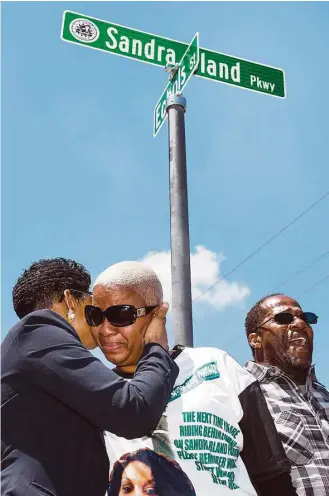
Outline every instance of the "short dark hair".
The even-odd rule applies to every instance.
[[[194,488],[189,478],[177,462],[160,453],[158,453],[148,448],[142,448],[137,451],[125,454],[119,460],[115,462],[110,478],[110,482],[108,492],[108,496],[118,496],[120,491],[122,477],[124,469],[133,461],[140,461],[150,468],[155,482],[156,494],[159,496],[169,496],[178,494],[182,496],[196,496]]]
[[[276,296],[283,296],[283,293],[273,293],[267,295],[263,297],[255,303],[255,305],[251,308],[247,314],[245,321],[245,327],[247,338],[248,338],[250,334],[256,330],[261,324],[264,317],[265,311],[262,307],[262,303],[269,298]],[[253,355],[255,357],[255,351],[253,347],[251,347]]]
[[[12,291],[14,310],[20,319],[32,312],[37,310],[50,308],[55,301],[59,301],[66,289],[70,289],[85,293],[89,292],[89,288],[91,280],[90,275],[84,266],[72,260],[63,258],[55,258],[51,259],[44,259],[34,263],[27,269],[23,273],[18,279]],[[73,295],[79,300],[84,296],[79,293],[75,295],[73,291]]]

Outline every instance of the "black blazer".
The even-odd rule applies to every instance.
[[[1,404],[2,427],[2,495],[19,496],[104,496],[108,485],[109,467],[102,431],[106,430],[127,438],[138,438],[151,432],[158,422],[165,408],[178,373],[178,368],[165,350],[158,344],[147,344],[132,382],[125,381],[107,367],[83,346],[73,328],[59,315],[49,310],[32,312],[13,327],[6,336],[1,346],[2,376]]]

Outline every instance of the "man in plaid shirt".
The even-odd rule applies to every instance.
[[[291,473],[293,483],[299,496],[329,496],[329,392],[317,379],[312,365],[313,333],[311,324],[317,324],[317,316],[310,312],[303,312],[297,301],[282,294],[275,294],[264,297],[256,303],[247,315],[245,324],[249,343],[252,349],[255,361],[248,361],[245,368],[253,374],[260,384],[292,468]]]

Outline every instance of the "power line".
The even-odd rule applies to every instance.
[[[315,263],[329,254],[329,250],[328,250],[322,254],[314,259],[308,264],[300,269],[300,270],[278,285],[265,293],[263,294],[270,294],[274,292],[280,287],[281,287],[289,281],[290,281],[305,270],[315,264]],[[225,324],[229,323],[234,320],[235,316],[234,314],[233,318],[229,318],[228,320],[224,321]],[[245,311],[245,309],[239,309],[238,311],[239,313],[243,311]]]
[[[296,272],[288,278],[283,281],[276,286],[270,291],[271,293],[283,286],[299,275],[305,270],[315,264],[315,263],[329,254],[329,250],[319,256],[313,260],[308,264],[300,269],[300,270]]]
[[[263,294],[270,294],[274,292],[279,287],[283,286],[287,282],[291,280],[305,270],[313,265],[319,260],[323,258],[329,254],[329,250],[328,250],[313,260],[293,275],[287,279],[279,285]],[[307,289],[303,292],[298,294],[297,298],[310,291],[317,286],[329,278],[329,274],[323,278]],[[237,317],[237,313],[240,315],[242,312],[246,313],[246,309],[239,309],[234,315],[224,321],[224,323],[221,322],[221,325],[226,325],[231,323]],[[234,330],[232,334],[228,341],[224,343],[224,347],[229,346],[236,338],[236,333]]]
[[[319,256],[314,259],[308,264],[300,269],[299,271],[295,273],[287,279],[266,293],[269,294],[275,292],[275,290],[281,287],[289,281],[290,281],[305,270],[315,264],[315,263],[329,254],[329,250]],[[317,286],[329,278],[329,274],[323,278],[310,287],[302,293],[299,293],[298,297],[310,291]],[[233,333],[229,340],[225,343],[225,347],[229,346],[232,341],[236,339],[236,332]],[[236,311],[235,315],[223,322],[226,325],[233,321],[236,317]],[[242,313],[242,310],[245,314],[245,309],[240,309],[238,313]]]
[[[303,295],[314,289],[316,287],[322,283],[326,280],[329,279],[329,273],[328,275],[321,279],[311,286],[301,293],[299,294],[302,295]]]
[[[329,279],[329,274],[323,278],[319,280],[314,284],[301,293],[299,293],[298,298],[303,295],[309,292],[322,283]],[[233,331],[232,335],[231,335],[229,340],[226,342],[224,342],[224,346],[223,349],[228,347],[237,337],[237,335],[236,331]],[[225,325],[233,321],[236,316],[235,314],[234,317],[229,319],[225,323]],[[270,293],[272,292],[271,290]]]
[[[205,294],[217,285],[220,281],[229,276],[233,273],[244,264],[252,258],[264,248],[269,245],[272,241],[278,237],[296,222],[300,219],[305,215],[329,195],[329,190],[325,194],[312,204],[305,210],[299,215],[286,225],[274,235],[249,255],[239,263],[232,269],[217,280],[214,284],[209,287],[197,297],[192,301],[194,302],[201,298]]]

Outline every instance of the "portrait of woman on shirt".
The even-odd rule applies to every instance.
[[[189,479],[178,463],[161,454],[147,448],[144,448],[124,455],[114,464],[109,483],[108,496],[123,496],[128,494],[131,496],[196,496],[193,486]]]

